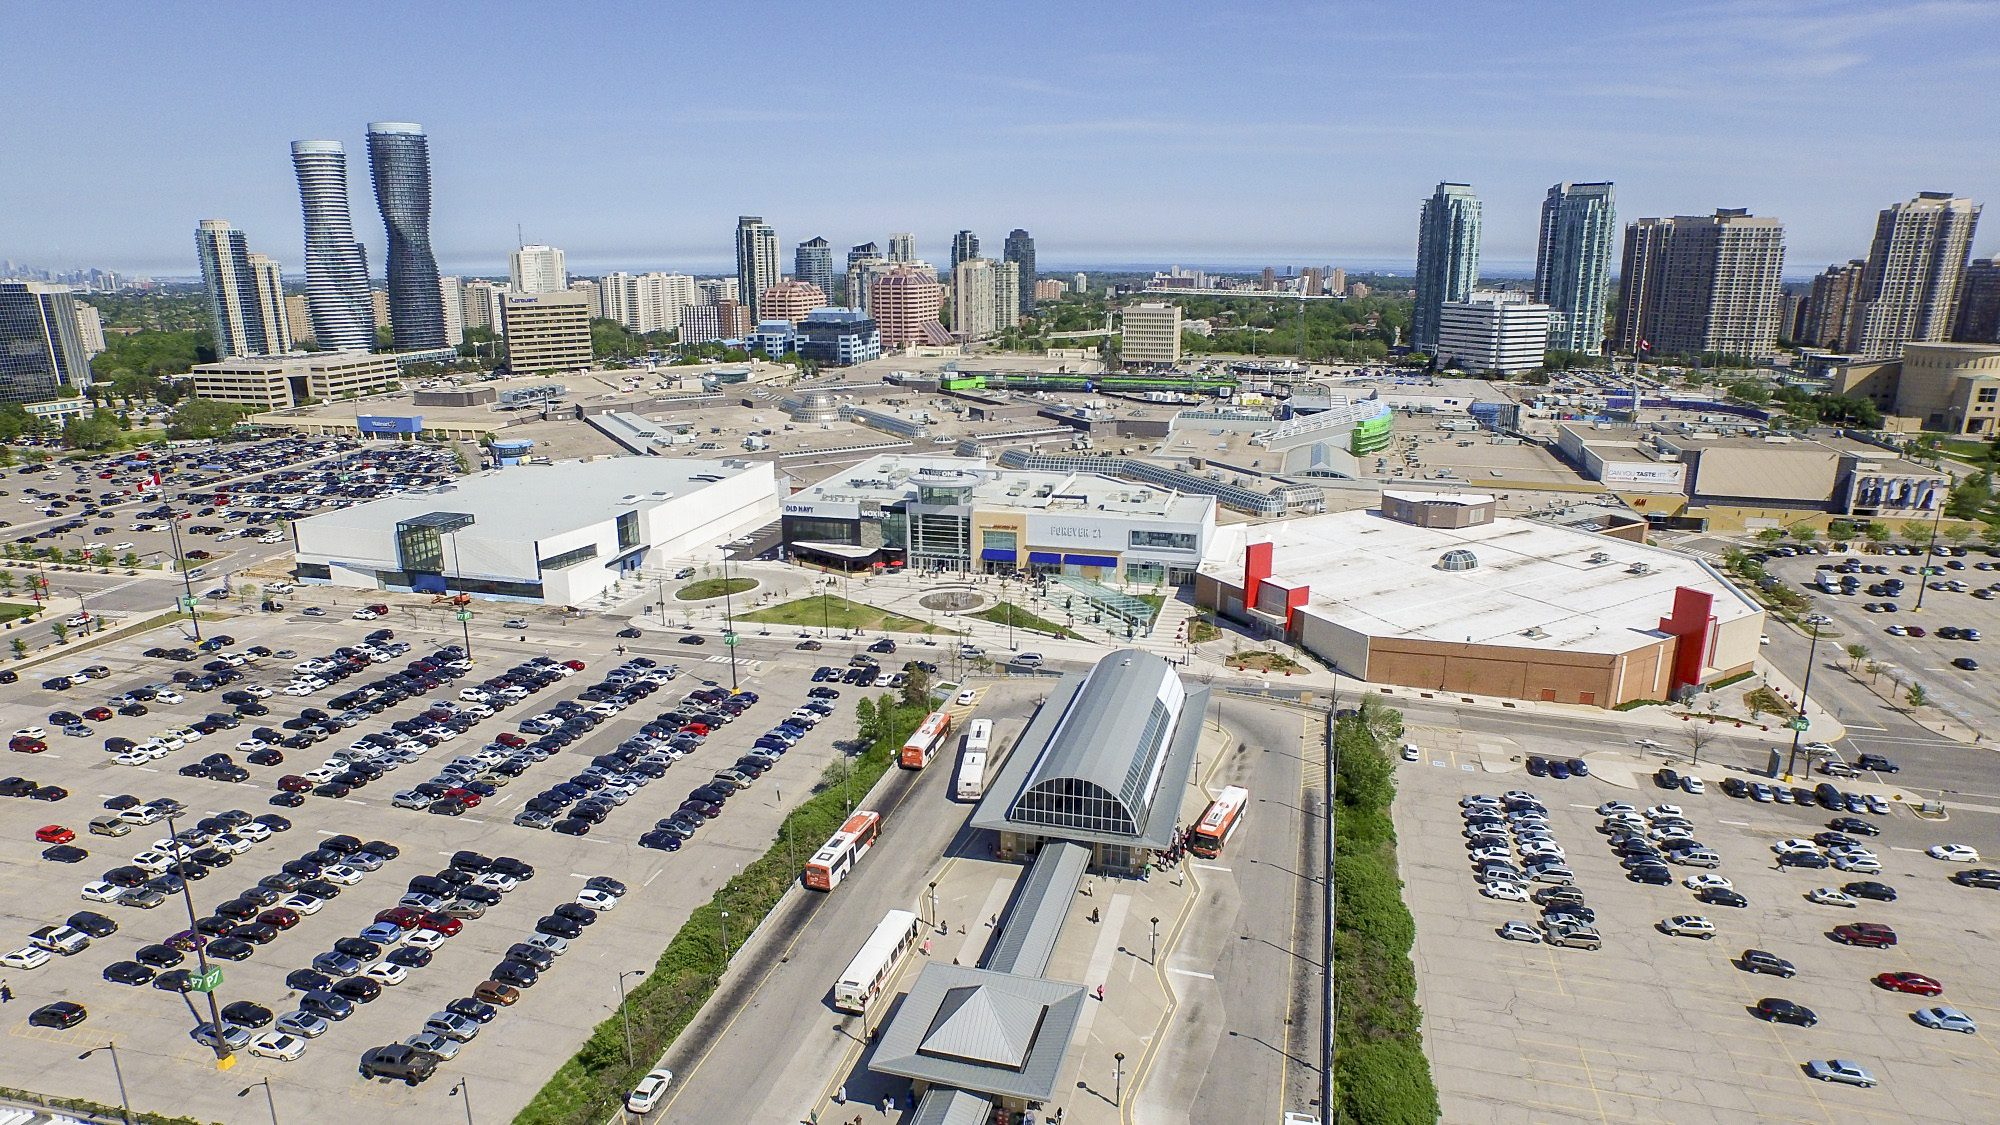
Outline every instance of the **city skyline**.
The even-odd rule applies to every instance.
[[[1540,201],[1550,182],[1616,181],[1624,214],[1702,214],[1733,206],[1784,219],[1796,279],[1866,253],[1877,212],[1923,190],[1990,199],[2000,178],[1976,114],[1934,115],[1929,107],[1983,97],[1978,58],[1936,68],[1916,48],[1948,32],[1956,42],[2000,42],[2000,11],[1958,2],[1810,5],[1786,2],[1675,13],[1575,12],[1559,38],[1497,12],[1423,21],[1386,8],[1233,15],[1191,8],[1179,19],[1132,21],[1122,9],[967,15],[968,27],[915,28],[887,13],[857,19],[802,7],[786,16],[792,41],[834,51],[878,49],[889,23],[916,49],[968,35],[992,45],[988,63],[953,54],[952,79],[973,96],[912,104],[883,88],[829,105],[799,76],[715,104],[687,79],[670,78],[688,106],[636,136],[588,108],[588,82],[498,111],[469,60],[527,31],[530,10],[502,8],[472,27],[448,27],[469,49],[416,64],[426,34],[382,39],[366,6],[201,29],[203,48],[287,59],[287,80],[244,99],[228,87],[194,86],[166,63],[195,32],[164,12],[141,12],[114,28],[106,12],[23,11],[16,25],[23,85],[66,88],[82,42],[107,50],[98,78],[67,95],[52,121],[18,118],[0,126],[0,145],[38,155],[37,172],[0,188],[0,245],[16,260],[188,277],[185,231],[196,218],[224,213],[303,277],[283,145],[302,136],[361,137],[354,123],[396,116],[424,122],[437,154],[434,244],[441,267],[460,274],[498,274],[519,224],[529,240],[564,246],[580,269],[727,270],[733,216],[764,214],[786,247],[819,234],[837,247],[909,230],[940,259],[955,230],[1034,230],[1049,268],[1117,264],[1410,263],[1407,212],[1439,179],[1470,183],[1487,207],[1484,259],[1494,270],[1531,270]],[[1217,73],[1315,73],[1325,96],[1251,114],[1212,85],[1176,79],[1171,60],[1197,57]],[[813,155],[813,174],[782,183],[709,175],[679,153],[724,150],[747,131]],[[612,73],[658,45],[642,12],[617,37],[536,27],[553,66]],[[1642,79],[1574,81],[1616,57],[1644,58]],[[985,172],[969,186],[924,175],[952,159],[976,159]],[[691,12],[688,49],[726,31],[726,13]],[[400,76],[393,94],[349,81],[353,66]],[[1037,52],[1037,42],[1116,42],[1117,51]],[[1117,91],[1147,94],[1147,111],[1106,111]],[[378,271],[388,254],[379,230],[360,235]],[[823,148],[827,129],[883,143]],[[1868,99],[1827,97],[1865,72]],[[890,141],[912,132],[943,139],[921,151]],[[1800,176],[1800,167],[1839,164],[1840,176]],[[1409,64],[1411,58],[1472,58],[1468,65]],[[92,143],[49,145],[45,128]],[[2000,251],[1989,228],[1974,254]],[[1782,161],[1768,151],[1775,136],[1788,138]]]

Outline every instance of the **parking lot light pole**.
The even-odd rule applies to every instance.
[[[1925,590],[1932,575],[1933,565],[1937,556],[1936,552],[1944,504],[1941,500],[1936,509],[1923,565],[1919,567],[1919,591],[1911,612],[1921,612]],[[1939,568],[1938,573],[1943,573]]]
[[[205,955],[206,935],[198,929],[196,912],[188,880],[181,877],[181,892],[187,912],[191,939],[195,939],[195,950],[199,971],[205,978],[211,969]],[[211,1044],[217,1059],[219,1068],[226,1068],[234,1063],[233,1054],[222,1033],[223,1022],[220,1015],[220,1007],[214,988],[206,989],[214,1035]],[[169,835],[178,843],[178,833],[174,816],[168,816],[163,819],[169,828]],[[176,854],[175,866],[182,862]]]
[[[469,1086],[468,1079],[461,1077],[455,1085],[449,1090],[449,1096],[460,1097],[463,1101],[467,1125],[473,1125],[472,1111],[470,1107]]]
[[[1150,963],[1157,965],[1157,946],[1158,932],[1157,928],[1160,920],[1156,915],[1150,918],[1151,926],[1151,954]]]
[[[726,548],[722,553],[724,582],[725,622],[725,646],[728,652],[732,695],[738,690],[738,671],[736,653],[736,637],[733,622],[733,609],[730,589],[731,579],[729,571],[729,554]]]
[[[266,1077],[257,1083],[245,1087],[239,1091],[237,1096],[241,1098],[245,1097],[260,1086],[264,1089],[272,1125],[279,1125],[270,1079]]]
[[[623,1028],[628,1067],[634,1066],[633,1048],[626,1000],[627,996],[624,983],[626,977],[636,975],[644,976],[647,970],[642,969],[625,971],[618,973],[619,1005]]]
[[[1813,613],[1802,619],[1811,631],[1807,663],[1801,686],[1801,696],[1798,717],[1793,726],[1792,745],[1787,759],[1786,774],[1788,778],[1795,774],[1796,761],[1800,751],[1802,736],[1808,724],[1807,708],[1817,642],[1819,638],[1821,627],[1830,623],[1830,619],[1821,614]]]
[[[929,882],[928,887],[929,894],[930,916],[929,922],[933,925],[937,925],[939,915],[936,892],[937,882],[934,880]]]
[[[183,579],[185,599],[184,603],[195,638],[198,643],[201,639],[198,615],[186,558],[182,548],[178,524],[179,516],[169,501],[167,518],[176,563]]]
[[[124,1125],[132,1125],[132,1115],[119,1061],[115,1041],[108,1041],[105,1046],[84,1051],[77,1056],[79,1061],[88,1059],[99,1050],[108,1051],[111,1057],[121,1103]]]
[[[1122,1108],[1122,1088],[1123,1062],[1126,1055],[1122,1052],[1114,1053],[1115,1062],[1114,1077],[1115,1086],[1114,1105]]]

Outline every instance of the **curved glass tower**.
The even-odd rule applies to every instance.
[[[292,158],[301,194],[305,240],[308,299],[315,338],[320,348],[372,350],[376,340],[365,250],[354,238],[348,202],[348,183],[344,147],[337,141],[305,140],[292,143]]]
[[[398,351],[447,347],[439,272],[431,245],[429,227],[431,196],[428,142],[420,124],[402,122],[377,122],[368,124],[367,143],[375,193],[388,236],[388,289],[394,345]]]

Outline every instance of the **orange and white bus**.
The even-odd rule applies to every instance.
[[[1192,854],[1207,858],[1215,858],[1243,821],[1249,797],[1249,791],[1241,787],[1232,786],[1224,788],[1208,806],[1190,834],[1187,847]]]
[[[952,720],[949,712],[937,711],[929,714],[902,747],[899,762],[903,768],[920,769],[928,765],[936,753],[948,740],[952,727]]]
[[[833,989],[833,1003],[837,1009],[856,1014],[864,1014],[893,978],[900,963],[919,940],[919,917],[911,911],[890,910],[849,965],[837,979]]]
[[[839,884],[851,871],[854,865],[875,843],[880,833],[881,817],[879,813],[867,810],[857,810],[851,814],[841,827],[811,858],[805,866],[803,876],[805,884],[810,889],[829,891]]]

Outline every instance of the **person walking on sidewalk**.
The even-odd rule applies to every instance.
[[[1095,990],[1095,998],[1100,1002],[1104,1001],[1105,997],[1105,985],[1099,984]]]

